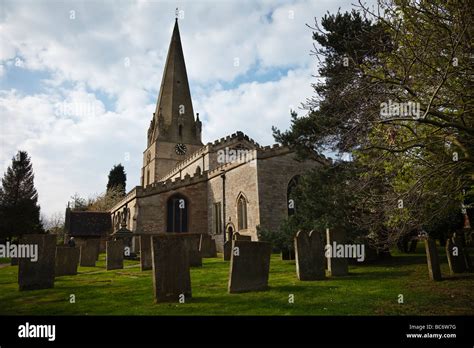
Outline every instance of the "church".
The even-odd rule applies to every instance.
[[[276,144],[272,146],[262,146],[240,131],[206,144],[202,143],[203,126],[198,113],[194,113],[177,19],[176,19],[170,43],[157,102],[147,133],[147,147],[144,151],[140,185],[135,187],[118,203],[110,210],[113,232],[125,226],[134,233],[143,234],[192,232],[210,234],[216,242],[217,250],[222,252],[224,242],[231,239],[234,232],[251,237],[254,241],[258,240],[257,227],[264,229],[277,229],[293,208],[288,203],[289,192],[299,176],[306,171],[328,160],[323,158],[301,162],[296,160],[296,154],[286,147]],[[137,250],[139,240],[132,240],[132,249]]]

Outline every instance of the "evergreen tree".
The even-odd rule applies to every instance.
[[[115,189],[120,191],[123,197],[124,195],[125,197],[126,189],[126,174],[124,168],[121,164],[117,164],[119,165],[114,165],[114,166],[110,171],[109,175],[108,176],[107,191],[108,193],[111,189]]]
[[[31,161],[26,151],[19,151],[16,156],[12,159],[12,164],[7,170],[2,179],[2,186],[0,190],[0,240],[8,239],[26,234],[39,233],[43,232],[43,228],[40,219],[40,207],[37,202],[38,200],[38,195],[34,185],[34,175]]]

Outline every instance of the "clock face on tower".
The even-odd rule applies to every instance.
[[[179,155],[184,155],[186,153],[187,149],[185,144],[178,143],[175,147],[175,152]]]

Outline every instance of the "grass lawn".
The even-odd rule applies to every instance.
[[[399,255],[395,253],[393,259],[382,264],[349,266],[350,275],[321,281],[302,282],[297,280],[294,261],[281,261],[278,255],[272,255],[269,284],[269,291],[240,294],[227,294],[229,264],[220,258],[203,260],[203,268],[191,268],[192,296],[185,304],[154,304],[151,271],[141,272],[137,261],[125,261],[125,270],[105,271],[105,255],[101,254],[97,267],[80,267],[78,276],[57,277],[54,289],[19,292],[17,281],[18,266],[0,265],[0,315],[7,315],[463,315],[474,315],[474,273],[450,276],[444,250],[439,249],[444,280],[440,282],[429,281],[425,255],[423,249],[419,247],[419,254]],[[69,303],[70,293],[76,296],[76,304]],[[404,296],[404,304],[398,304],[399,293]],[[294,304],[289,304],[289,294],[294,294]]]

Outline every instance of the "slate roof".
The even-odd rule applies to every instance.
[[[111,216],[109,212],[78,211],[73,211],[68,208],[66,210],[65,227],[66,231],[70,236],[85,237],[92,236],[96,237],[105,236],[112,230]]]

